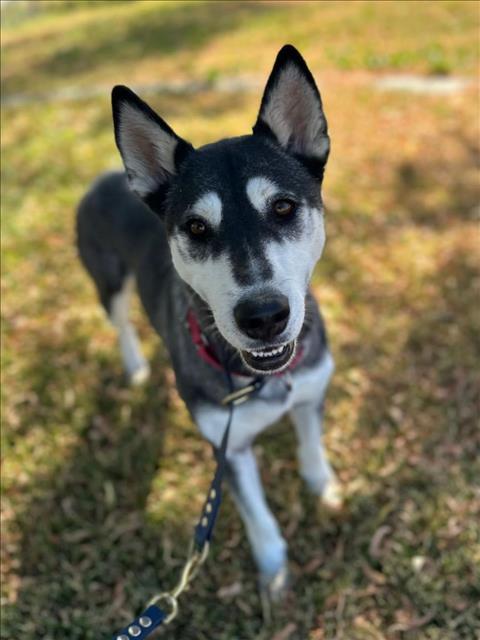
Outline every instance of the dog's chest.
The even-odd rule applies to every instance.
[[[291,375],[269,378],[259,393],[245,403],[235,406],[229,442],[229,450],[233,451],[242,449],[249,445],[253,439],[266,428],[274,423],[291,410],[294,406],[302,404],[310,404],[317,407],[321,404],[328,382],[333,371],[333,361],[330,354],[326,352],[321,362],[315,367],[300,371]],[[194,418],[202,434],[206,438],[215,446],[219,446],[228,418],[228,410],[224,407],[208,404],[202,404],[194,412]]]

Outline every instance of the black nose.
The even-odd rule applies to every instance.
[[[276,294],[263,297],[253,300],[247,300],[238,304],[234,310],[234,317],[240,329],[248,336],[254,339],[261,339],[267,341],[271,340],[282,332],[285,328],[288,322],[290,312],[288,300],[286,296]]]

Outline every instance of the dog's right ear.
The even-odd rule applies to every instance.
[[[169,182],[185,159],[193,150],[192,145],[182,139],[143,101],[132,91],[124,86],[115,86],[112,92],[112,108],[116,143],[124,163],[130,187],[138,196],[153,208],[161,203]]]

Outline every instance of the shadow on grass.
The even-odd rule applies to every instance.
[[[403,161],[398,165],[392,197],[408,220],[413,221],[418,225],[437,228],[452,224],[452,217],[458,220],[475,221],[479,215],[480,185],[474,175],[480,165],[480,147],[474,138],[475,130],[473,130],[471,139],[459,128],[442,137],[442,141],[453,153],[453,157],[445,158],[431,157],[423,158],[421,155],[417,162]],[[438,194],[437,198],[430,197]]]
[[[48,472],[34,477],[30,493],[31,499],[17,516],[15,526],[20,537],[22,586],[15,608],[4,612],[3,628],[10,628],[10,637],[65,638],[98,638],[114,630],[125,611],[140,605],[157,584],[154,565],[162,565],[160,531],[151,527],[144,512],[152,478],[161,464],[165,429],[168,422],[168,411],[163,371],[157,368],[149,388],[135,393],[118,385],[97,362],[95,373],[97,380],[83,398],[76,399],[86,408],[79,417],[70,407],[75,428],[75,444],[67,449],[68,453],[55,459]],[[78,360],[75,369],[60,364],[71,344],[60,347],[46,340],[37,345],[37,360],[31,360],[32,394],[46,399],[46,408],[33,407],[31,416],[25,411],[25,423],[31,421],[44,430],[44,439],[49,439],[48,413],[54,414],[61,423],[64,419],[70,431],[69,410],[53,412],[47,401],[61,402],[61,398],[51,397],[50,390],[65,387],[65,378],[72,378],[71,389],[75,389],[75,376],[86,361],[87,343],[76,341]],[[45,372],[42,381],[37,375],[38,370]],[[182,541],[182,534],[178,532],[176,539]]]
[[[437,271],[424,282],[422,303],[403,310],[410,316],[405,339],[399,342],[396,353],[386,360],[374,334],[357,346],[357,364],[368,378],[368,390],[363,399],[351,445],[356,452],[357,469],[363,476],[362,488],[351,497],[350,508],[354,537],[345,540],[345,564],[360,567],[368,560],[379,574],[361,576],[356,588],[370,589],[371,610],[383,614],[382,628],[402,629],[397,612],[408,621],[402,631],[413,631],[416,624],[408,622],[425,618],[420,637],[468,638],[479,622],[476,609],[480,591],[474,557],[476,530],[472,517],[478,510],[478,499],[475,491],[480,440],[477,424],[480,411],[480,376],[478,370],[480,355],[480,316],[478,309],[480,274],[475,258],[462,246],[452,245],[438,261]],[[385,541],[375,558],[369,557],[369,548],[379,527],[385,527]],[[415,557],[424,564],[423,569],[414,569]],[[389,311],[396,314],[396,304]]]
[[[70,78],[73,74],[88,72],[100,64],[112,62],[120,64],[124,61],[131,61],[144,59],[152,55],[164,57],[184,51],[192,56],[218,34],[233,31],[249,18],[267,12],[282,10],[279,6],[271,7],[264,4],[237,2],[222,2],[220,6],[213,7],[210,3],[195,2],[164,6],[156,11],[151,10],[138,12],[127,16],[116,14],[114,5],[109,16],[103,15],[93,23],[77,27],[79,29],[94,29],[95,37],[81,40],[80,45],[74,41],[33,64],[32,72],[46,78]],[[76,28],[73,22],[72,29]]]
[[[22,583],[14,602],[4,607],[2,630],[6,637],[82,640],[106,638],[133,617],[158,590],[171,588],[176,583],[189,546],[198,509],[194,505],[198,496],[185,495],[198,480],[176,483],[174,503],[167,499],[153,515],[146,502],[152,494],[152,481],[157,478],[156,498],[163,503],[163,490],[170,482],[161,475],[173,468],[176,477],[185,463],[170,459],[164,468],[164,443],[166,432],[173,443],[169,446],[180,456],[187,452],[191,463],[207,470],[211,460],[200,459],[197,447],[189,447],[190,435],[178,431],[170,404],[171,381],[166,381],[168,367],[163,349],[159,348],[152,360],[152,377],[144,388],[131,389],[122,385],[110,360],[100,353],[93,361],[89,357],[88,343],[81,333],[71,332],[63,342],[50,336],[47,330],[36,342],[36,353],[30,356],[30,369],[24,373],[31,385],[29,397],[37,400],[22,405],[22,422],[15,431],[15,440],[28,438],[30,429],[37,430],[36,440],[41,448],[58,436],[58,427],[65,424],[69,444],[62,453],[53,452],[50,461],[45,450],[39,455],[47,463],[31,477],[25,501],[17,511],[12,528],[14,538],[18,540],[20,564],[16,570]],[[246,637],[255,637],[261,626],[254,571],[238,518],[228,498],[222,508],[223,522],[216,533],[221,547],[212,552],[213,571],[206,567],[196,582],[196,601],[186,598],[182,605],[182,617],[169,629],[174,638],[211,638],[207,618],[221,629],[229,615],[215,595],[222,578],[236,580],[245,566],[248,575],[251,618],[243,624]],[[217,569],[215,560],[225,542],[235,561]],[[65,389],[78,390],[65,407]],[[216,611],[211,611],[212,599],[217,601]],[[245,615],[238,608],[237,617]]]
[[[355,620],[358,612],[377,629],[385,630],[399,622],[394,615],[402,610],[409,619],[429,614],[428,631],[440,631],[455,623],[453,633],[466,638],[475,625],[473,607],[479,597],[472,566],[472,510],[475,466],[480,444],[474,424],[478,409],[478,270],[474,259],[459,242],[438,257],[436,271],[422,281],[420,302],[408,288],[405,295],[380,306],[382,290],[375,295],[379,324],[383,314],[407,316],[404,335],[391,350],[379,332],[363,330],[339,359],[338,386],[342,388],[342,376],[353,361],[364,370],[368,385],[359,412],[356,432],[343,448],[342,468],[352,467],[365,484],[350,496],[348,507],[342,518],[316,518],[314,501],[303,494],[292,454],[295,445],[292,431],[284,425],[259,439],[262,470],[269,499],[287,537],[296,581],[294,607],[282,610],[283,624],[293,619],[297,627],[288,640],[305,640],[310,629],[322,629],[328,639],[338,634],[339,619]],[[25,378],[43,404],[24,408],[24,431],[15,435],[28,435],[27,424],[38,423],[48,437],[52,413],[59,424],[68,424],[71,410],[75,437],[65,456],[32,479],[27,502],[17,514],[15,525],[21,548],[20,587],[16,603],[4,611],[3,627],[9,637],[84,640],[108,637],[160,587],[174,584],[191,535],[189,497],[180,496],[177,510],[160,522],[149,517],[147,501],[155,475],[164,468],[164,428],[172,415],[165,389],[165,359],[155,356],[154,377],[144,389],[131,392],[106,373],[112,365],[100,358],[89,362],[87,339],[80,335],[56,341],[46,333],[38,342]],[[228,500],[222,510],[211,562],[206,566],[171,633],[182,640],[272,638],[272,633],[262,631],[253,566],[240,522]],[[330,255],[328,260],[352,274],[338,286],[361,307],[370,304],[368,288],[348,258]],[[87,390],[65,409],[57,410],[65,387],[74,388],[80,374]],[[381,525],[390,529],[373,563],[368,551],[371,541]],[[241,596],[222,600],[215,594],[219,586],[240,584]],[[452,188],[449,210],[467,212],[472,201],[458,202]],[[415,556],[427,558],[424,572],[416,573],[411,563]],[[389,229],[376,227],[372,242],[378,243]],[[82,413],[72,415],[77,404]],[[423,214],[416,222],[424,224]]]

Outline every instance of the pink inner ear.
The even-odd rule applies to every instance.
[[[156,166],[158,159],[157,153],[154,145],[151,139],[144,134],[146,133],[142,127],[137,125],[133,125],[128,134],[136,146],[137,155],[141,156],[143,162],[150,173],[155,172]]]
[[[121,110],[120,141],[123,161],[130,176],[131,187],[141,198],[156,190],[159,185],[175,173],[175,166],[174,155],[178,140],[141,111],[128,103],[124,103]]]
[[[311,156],[322,156],[325,152],[326,124],[318,98],[314,90],[298,68],[293,64],[289,64],[280,74],[276,84],[272,90],[261,115],[262,120],[267,124],[282,146],[288,147],[295,152]]]

